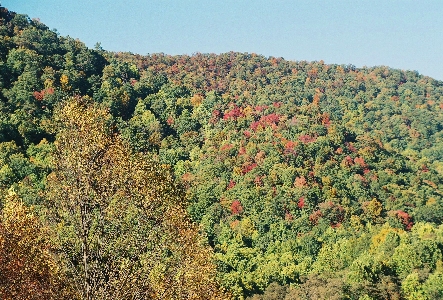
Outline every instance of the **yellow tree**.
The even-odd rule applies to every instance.
[[[47,227],[43,226],[39,219],[32,212],[32,210],[23,205],[16,195],[10,195],[6,197],[5,204],[1,212],[0,219],[0,299],[78,299],[78,295],[73,292],[74,290],[67,279],[64,275],[60,262],[56,260],[55,254],[49,238],[50,233]]]
[[[175,183],[167,168],[161,166],[146,156],[131,153],[128,146],[112,131],[113,127],[108,111],[88,102],[88,99],[74,98],[63,105],[56,114],[59,130],[56,140],[56,153],[54,159],[54,171],[48,178],[48,204],[52,213],[52,221],[58,230],[60,243],[66,258],[71,264],[72,275],[77,281],[83,299],[223,299],[227,297],[219,290],[215,280],[215,267],[211,260],[213,252],[202,244],[197,228],[187,219],[183,192]]]

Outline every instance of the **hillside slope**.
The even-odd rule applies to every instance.
[[[357,68],[351,65],[328,65],[321,62],[292,61],[246,53],[202,54],[174,56],[159,54],[143,56],[126,53],[111,53],[99,48],[92,50],[79,41],[59,36],[37,21],[1,9],[0,66],[1,107],[0,132],[1,162],[0,184],[4,194],[13,189],[27,205],[44,205],[45,177],[50,173],[54,136],[53,108],[71,95],[86,96],[112,113],[116,131],[137,152],[150,156],[171,167],[177,181],[185,188],[189,214],[201,227],[206,240],[214,248],[220,283],[237,298],[278,299],[303,297],[369,299],[437,299],[443,296],[443,138],[443,82],[409,71],[398,70],[387,67]]]
[[[293,62],[251,54],[228,53],[220,55],[202,54],[183,56],[152,55],[145,57],[117,53],[118,59],[165,80],[158,92],[138,101],[133,117],[122,123],[123,132],[138,150],[152,147],[152,138],[156,136],[158,154],[163,162],[174,166],[175,174],[187,188],[190,215],[202,225],[210,243],[216,249],[222,283],[237,295],[250,295],[264,290],[273,281],[283,284],[316,281],[313,288],[326,284],[315,277],[340,282],[339,288],[354,296],[368,295],[377,298],[387,293],[385,284],[393,288],[392,296],[403,294],[402,282],[420,270],[426,270],[419,282],[424,282],[430,278],[440,278],[441,254],[441,238],[436,239],[434,234],[441,236],[442,209],[441,142],[443,95],[443,82],[411,72],[379,67],[360,69],[350,66],[325,65],[321,62]],[[155,124],[156,132],[133,140],[128,132],[140,134],[142,115],[152,118],[149,124]],[[415,257],[401,257],[407,253],[414,253]],[[415,231],[429,231],[429,236]],[[138,80],[143,83],[143,75]]]

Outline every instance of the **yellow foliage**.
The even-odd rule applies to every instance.
[[[376,220],[381,214],[383,208],[382,204],[376,199],[374,197],[371,201],[365,202],[363,204],[363,209],[366,216],[368,218],[373,221],[377,221]]]
[[[60,84],[61,82],[62,89],[67,90],[71,89],[70,88],[68,84],[69,83],[69,79],[67,75],[63,74],[62,76],[61,74],[60,80]]]
[[[50,233],[49,229],[41,224],[38,218],[32,213],[32,209],[25,207],[20,201],[13,193],[6,197],[5,205],[0,216],[0,299],[77,299],[78,297],[74,291],[68,280],[62,271],[62,264],[56,260],[53,252],[53,248],[49,239]]]
[[[352,215],[350,218],[350,224],[352,228],[357,231],[362,230],[364,227],[359,216],[355,215]]]
[[[236,223],[231,225],[232,229],[237,233],[238,237],[246,237],[250,238],[254,236],[257,232],[253,223],[250,219],[251,218],[243,218],[242,220]]]
[[[76,257],[83,257],[78,261],[75,273],[84,298],[118,299],[139,298],[141,294],[146,299],[227,299],[226,295],[220,290],[215,279],[216,269],[211,261],[213,256],[212,249],[203,245],[197,228],[186,216],[184,195],[176,185],[171,173],[156,162],[141,154],[133,154],[122,140],[112,132],[111,117],[107,111],[81,98],[74,98],[67,102],[56,114],[60,127],[55,143],[57,148],[54,172],[48,179],[49,191],[47,195],[51,208],[64,223],[59,229],[61,242],[70,246],[66,250],[77,249]],[[73,255],[67,252],[66,256]]]
[[[322,177],[322,183],[323,185],[328,186],[331,184],[331,178],[329,176],[326,176]]]
[[[388,224],[385,224],[377,234],[373,235],[372,239],[370,240],[372,241],[371,248],[373,251],[385,242],[387,236],[391,233],[399,234],[400,235],[404,233],[404,231],[399,229],[390,227]]]
[[[241,175],[242,173],[242,171],[240,167],[236,166],[233,168],[233,173],[236,175]]]
[[[48,89],[53,87],[53,80],[48,78],[47,78],[44,83],[45,89]]]
[[[412,234],[417,234],[420,238],[422,240],[430,239],[431,240],[435,240],[436,238],[436,231],[433,225],[429,223],[417,222],[412,228]]]
[[[191,97],[190,101],[193,107],[198,107],[202,103],[204,98],[203,97],[203,96],[199,94],[195,94],[195,95]]]
[[[431,206],[437,203],[436,199],[434,197],[430,197],[426,203],[427,206]]]
[[[252,115],[253,111],[253,108],[249,105],[245,107],[242,112],[243,112],[243,114],[247,117],[251,115]]]

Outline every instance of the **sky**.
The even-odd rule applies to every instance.
[[[60,35],[78,38],[92,49],[98,41],[103,49],[111,51],[127,51],[144,55],[161,52],[168,54],[219,53],[232,51],[254,53],[293,60],[320,61],[333,64],[351,64],[358,67],[383,65],[404,70],[415,70],[424,75],[443,81],[443,0],[265,0],[193,0],[128,0],[124,1],[102,0],[2,0],[0,5],[18,13],[26,14],[31,18],[38,18],[51,29],[56,29]]]

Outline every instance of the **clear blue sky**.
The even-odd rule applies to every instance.
[[[212,0],[182,0],[170,1],[128,0],[124,1],[104,0],[2,0],[1,4],[11,10],[25,14],[32,18],[38,18],[52,29],[56,28],[60,34],[78,38],[91,48],[99,41],[104,49],[114,51],[128,51],[141,54],[163,52],[168,54],[217,53],[232,51],[247,52],[279,57],[291,60],[323,60],[327,63],[353,64],[359,67],[364,66],[385,65],[395,68],[416,70],[423,74],[443,81],[443,0],[303,0],[266,0],[247,1],[237,0],[218,1]]]

